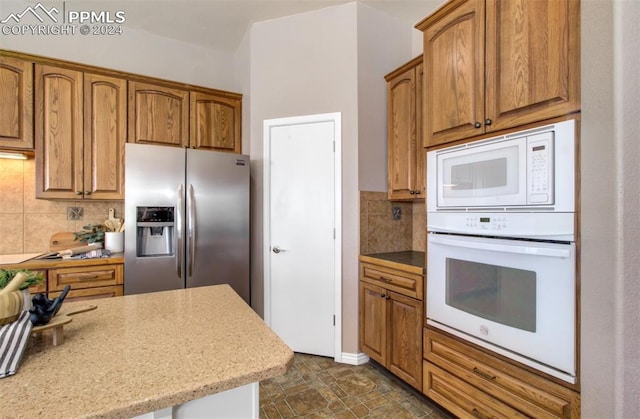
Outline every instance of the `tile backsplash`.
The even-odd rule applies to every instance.
[[[426,233],[426,208],[423,202],[419,203],[388,201],[386,192],[376,192],[360,191],[360,254],[367,254],[410,250],[425,251]],[[397,219],[398,212],[401,217]]]
[[[44,252],[49,251],[49,240],[51,235],[58,232],[70,232],[81,231],[83,226],[87,224],[102,224],[108,217],[108,208],[115,208],[115,217],[121,218],[123,211],[123,201],[97,201],[81,200],[71,201],[35,199],[35,165],[34,158],[26,160],[16,160],[0,159],[0,254],[14,254]],[[78,216],[69,216],[69,213],[77,214],[82,213],[82,219],[74,220]]]

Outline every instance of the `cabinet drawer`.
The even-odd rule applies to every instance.
[[[422,301],[423,299],[423,276],[409,273],[385,267],[365,263],[361,263],[360,268],[361,269],[360,276],[363,281],[373,284]]]
[[[48,271],[48,288],[50,293],[54,291],[62,291],[66,285],[70,285],[72,290],[86,288],[123,285],[123,264],[111,264],[109,265],[104,265],[54,269]]]
[[[540,418],[572,418],[579,417],[579,394],[565,387],[476,349],[471,346],[433,330],[425,327],[424,332],[424,358],[467,383],[513,407],[527,415]]]
[[[509,406],[494,399],[480,390],[468,384],[427,361],[423,361],[423,374],[424,380],[423,393],[427,396],[441,405],[460,418],[524,418],[528,417]]]
[[[87,300],[114,297],[123,295],[123,285],[117,286],[110,286],[90,288],[73,289],[69,291],[64,301],[65,302]],[[57,291],[49,293],[49,298],[52,299],[61,294],[61,291]]]

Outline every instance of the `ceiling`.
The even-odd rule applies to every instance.
[[[107,11],[123,10],[126,14],[125,27],[146,31],[157,35],[182,41],[225,52],[235,52],[250,24],[254,22],[258,22],[351,2],[354,0],[190,0],[102,1],[98,2],[89,0],[77,1],[67,1],[67,6],[87,10],[95,9],[98,4]],[[406,22],[410,28],[444,2],[444,0],[358,0],[359,2]]]

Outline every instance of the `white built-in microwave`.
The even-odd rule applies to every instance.
[[[448,211],[513,211],[574,212],[575,156],[575,119],[558,123],[438,150],[427,152],[427,171],[428,189],[435,198],[427,200],[427,212]]]

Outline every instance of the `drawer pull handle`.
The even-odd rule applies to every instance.
[[[90,280],[99,278],[99,276],[97,275],[92,275],[88,276],[80,276],[79,279],[82,280]]]
[[[381,276],[380,275],[379,280],[387,282],[392,282],[392,279],[384,277],[385,276]]]
[[[474,367],[473,370],[474,373],[486,379],[491,380],[495,380],[496,378],[497,377],[487,373],[480,370],[476,367]]]
[[[473,408],[472,412],[473,416],[479,419],[487,419],[487,416],[483,415],[477,408]]]

